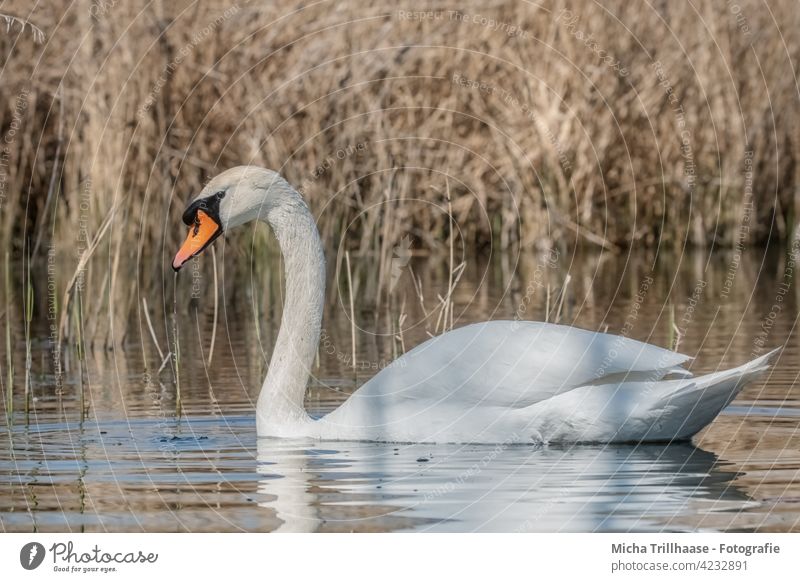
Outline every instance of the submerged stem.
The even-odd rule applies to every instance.
[[[179,371],[180,359],[180,350],[177,311],[177,271],[175,274],[173,289],[173,311],[172,316],[173,338],[174,347],[173,352],[174,375],[176,390],[176,414],[180,417],[182,408],[181,397],[180,370]]]
[[[33,312],[33,290],[31,282],[30,269],[30,258],[28,258],[26,276],[26,282],[24,308],[25,322],[24,326],[26,355],[25,362],[25,382],[24,386],[25,408],[26,420],[29,413],[31,397],[31,366],[32,362],[31,345],[31,337],[30,330]]]
[[[11,348],[11,328],[9,300],[11,289],[10,283],[9,262],[9,253],[5,252],[5,308],[6,330],[6,345],[7,367],[7,400],[8,398],[7,411],[10,420],[13,415],[13,360]]]
[[[356,369],[356,338],[355,321],[353,289],[349,251],[345,251],[345,257],[347,269],[348,286],[349,294],[350,317],[351,329],[352,359],[352,368]]]
[[[77,351],[79,374],[79,388],[80,420],[82,424],[85,419],[86,414],[85,399],[85,390],[83,373],[85,356],[84,349],[84,331],[83,320],[82,297],[81,287],[77,286],[75,308],[77,313],[76,317],[77,321]]]
[[[214,310],[212,332],[211,341],[209,350],[208,365],[210,367],[212,362],[215,344],[217,326],[218,316],[218,304],[219,300],[218,295],[218,286],[217,263],[215,248],[214,246],[211,247],[212,255],[213,273],[214,295]]]

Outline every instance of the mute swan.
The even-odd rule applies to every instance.
[[[681,367],[690,357],[623,337],[547,323],[512,321],[492,321],[464,326],[423,342],[373,377],[336,410],[316,421],[304,411],[304,393],[318,347],[324,302],[325,260],[315,220],[299,193],[274,171],[249,166],[232,168],[212,179],[197,197],[188,203],[182,218],[191,229],[172,263],[176,271],[223,233],[256,219],[267,221],[276,236],[285,264],[286,296],[278,337],[256,406],[258,436],[401,442],[500,443],[565,442],[632,442],[686,440],[710,423],[747,383],[766,370],[777,350],[736,368],[696,377]]]

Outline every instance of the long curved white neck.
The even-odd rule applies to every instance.
[[[318,347],[324,302],[325,282],[325,262],[324,253],[314,218],[298,192],[288,186],[288,191],[280,204],[268,210],[265,218],[277,238],[284,261],[285,285],[286,292],[280,329],[264,383],[257,402],[257,435],[280,435],[292,426],[310,420],[304,408],[304,397],[308,380]]]

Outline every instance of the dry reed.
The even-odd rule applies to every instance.
[[[32,397],[31,389],[32,345],[31,324],[33,320],[34,306],[34,292],[31,277],[30,258],[23,267],[26,276],[24,291],[24,300],[23,304],[24,314],[25,361],[24,395],[25,403],[25,414],[27,419],[29,414]]]
[[[275,168],[303,191],[319,218],[323,238],[330,246],[344,237],[347,250],[391,249],[408,232],[433,233],[443,240],[450,223],[443,213],[421,212],[413,198],[439,203],[436,186],[452,186],[452,214],[469,248],[549,246],[555,241],[613,248],[634,244],[740,245],[791,235],[797,210],[798,97],[795,64],[800,61],[800,13],[792,0],[742,1],[736,15],[721,1],[692,6],[621,1],[572,6],[564,2],[460,2],[458,11],[445,8],[427,17],[392,3],[324,2],[302,7],[296,3],[155,2],[142,13],[140,3],[54,0],[38,8],[13,0],[2,8],[32,27],[0,30],[0,127],[1,245],[18,257],[25,239],[53,245],[62,256],[62,327],[78,276],[93,299],[88,336],[119,341],[137,304],[131,280],[150,289],[163,279],[169,258],[183,234],[179,219],[184,202],[214,173],[232,165],[252,163]]]
[[[5,268],[5,308],[4,317],[5,321],[6,355],[6,365],[7,369],[6,386],[7,399],[6,410],[9,420],[9,428],[12,423],[14,406],[13,395],[13,382],[14,378],[13,357],[11,338],[11,313],[9,305],[11,290],[9,262],[9,252],[6,252],[4,264]]]
[[[350,260],[350,255],[349,251],[345,251],[345,257],[349,299],[350,315],[351,342],[352,350],[351,359],[352,357],[351,365],[353,369],[357,369],[356,336],[356,315],[354,309],[354,294],[351,265]]]

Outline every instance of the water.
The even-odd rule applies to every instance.
[[[280,280],[272,275],[225,279],[214,357],[208,364],[214,304],[205,272],[181,283],[177,296],[198,295],[200,301],[184,301],[179,316],[182,415],[177,416],[174,371],[169,363],[158,373],[161,359],[143,321],[134,322],[124,342],[89,349],[83,376],[87,412],[81,421],[78,362],[67,352],[60,395],[44,333],[38,328],[33,347],[33,406],[26,420],[21,392],[24,346],[14,352],[17,374],[14,420],[0,432],[0,524],[5,531],[800,531],[800,407],[798,343],[794,328],[798,312],[797,288],[781,286],[790,267],[783,252],[744,255],[691,253],[668,258],[645,254],[528,256],[509,262],[497,257],[469,263],[454,295],[455,325],[482,319],[520,317],[540,320],[559,311],[559,293],[567,274],[571,276],[560,312],[561,321],[611,333],[626,329],[630,336],[665,346],[679,337],[679,350],[697,356],[692,371],[703,372],[749,360],[760,346],[787,346],[770,377],[748,387],[693,444],[621,446],[530,446],[422,445],[294,441],[256,438],[253,409],[280,317]],[[422,307],[406,273],[379,307],[358,302],[356,368],[353,372],[347,283],[336,286],[326,311],[323,344],[307,398],[307,407],[315,416],[326,413],[403,349],[423,340],[436,324],[436,297],[447,285],[446,260],[422,257],[410,263],[427,299]],[[354,277],[363,295],[372,292],[374,269],[356,260]],[[170,302],[153,317],[162,350],[167,350]],[[154,293],[149,304],[160,305]]]

